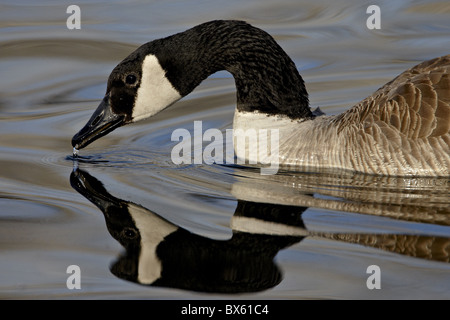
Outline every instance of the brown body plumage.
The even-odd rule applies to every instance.
[[[398,176],[448,176],[450,171],[450,55],[424,62],[406,71],[346,112],[335,116],[320,116],[313,119],[294,120],[283,117],[269,117],[262,115],[256,118],[254,114],[236,111],[234,127],[245,129],[253,128],[260,129],[264,128],[279,129],[280,133],[279,161],[280,165],[302,169],[320,171],[332,169],[343,169],[358,172]],[[237,154],[243,158],[256,160],[257,154],[252,154],[250,150],[246,150],[246,154]]]

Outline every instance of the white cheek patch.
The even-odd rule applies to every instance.
[[[135,122],[152,116],[174,103],[181,98],[180,94],[173,86],[170,81],[166,78],[164,69],[161,66],[156,56],[152,55],[147,55],[144,60],[142,67],[142,77],[139,89],[138,89],[132,114],[132,121]]]

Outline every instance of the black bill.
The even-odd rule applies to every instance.
[[[76,149],[80,149],[85,147],[94,141],[112,131],[118,127],[122,126],[125,122],[125,115],[116,114],[112,110],[110,104],[110,98],[108,93],[95,111],[92,116],[87,123],[72,139],[72,146]]]
[[[112,196],[105,188],[102,183],[83,170],[77,169],[71,173],[70,180],[71,186],[82,195],[94,204],[100,209],[104,212],[108,212],[108,208],[113,207],[118,209],[115,211],[120,211],[119,209],[126,206],[121,205],[123,201]]]

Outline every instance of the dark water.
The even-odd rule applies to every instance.
[[[340,113],[359,101],[404,70],[422,61],[449,53],[450,4],[437,1],[378,1],[381,11],[381,30],[369,30],[366,26],[368,2],[329,1],[207,1],[125,2],[57,2],[10,1],[0,4],[0,147],[0,299],[84,298],[89,299],[215,298],[272,299],[450,299],[450,205],[449,179],[409,179],[337,174],[292,173],[282,172],[275,176],[260,176],[259,171],[235,166],[205,165],[175,165],[169,157],[174,144],[169,137],[176,128],[192,129],[194,120],[202,120],[205,127],[223,130],[231,127],[235,100],[234,81],[228,73],[220,72],[210,77],[190,95],[151,120],[121,128],[81,151],[77,161],[73,160],[70,139],[85,123],[104,95],[107,76],[116,64],[142,43],[186,29],[204,21],[221,18],[243,19],[270,32],[294,60],[306,82],[312,106],[319,106],[328,114]],[[81,9],[81,30],[70,30],[66,28],[67,6],[77,4]],[[68,290],[66,283],[69,265],[78,265],[81,271],[81,289]],[[369,290],[366,284],[370,265],[378,265],[381,277],[381,289]],[[166,235],[166,241],[158,249],[159,259],[151,252]]]

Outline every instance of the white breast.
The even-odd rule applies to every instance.
[[[243,160],[247,163],[268,163],[268,160],[277,162],[277,165],[284,166],[294,166],[298,168],[327,168],[346,167],[344,159],[340,159],[338,153],[339,145],[342,145],[336,128],[330,122],[330,117],[320,117],[313,120],[292,120],[284,116],[267,115],[262,113],[254,112],[239,112],[237,109],[234,117],[233,128],[235,135],[234,147],[237,158]],[[263,130],[267,130],[267,138],[277,136],[278,141],[269,141],[267,147],[268,151],[272,149],[277,151],[277,155],[270,158],[265,158],[261,156],[261,149],[265,148],[260,139],[255,142],[254,140],[248,140],[244,148],[240,147],[236,140],[244,133],[252,132],[252,130],[259,132]],[[278,145],[277,149],[273,147],[273,143]]]

